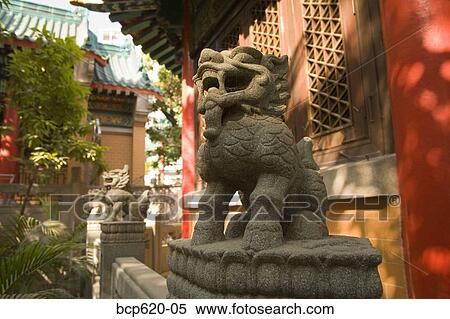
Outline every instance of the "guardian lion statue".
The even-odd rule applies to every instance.
[[[288,70],[288,58],[266,55],[251,47],[238,47],[230,51],[217,52],[211,49],[202,50],[198,65],[198,70],[193,79],[198,89],[198,108],[205,121],[204,142],[198,150],[198,167],[200,175],[207,185],[199,207],[200,213],[191,241],[191,245],[200,245],[228,239],[242,237],[242,249],[259,251],[282,245],[284,239],[320,239],[329,235],[324,222],[323,212],[326,208],[326,189],[312,156],[312,140],[306,137],[296,144],[293,134],[283,120],[289,97],[287,81],[285,77]],[[228,203],[237,190],[246,212],[231,219],[224,233],[224,223],[228,210]],[[303,202],[303,209],[294,203]]]
[[[142,220],[142,216],[137,212],[131,212],[130,204],[136,201],[136,199],[131,193],[126,190],[129,182],[129,172],[128,165],[124,165],[123,169],[115,169],[102,173],[103,187],[99,189],[90,190],[88,194],[93,196],[92,200],[88,202],[91,213],[95,213],[106,216],[106,220],[111,221],[136,220]]]

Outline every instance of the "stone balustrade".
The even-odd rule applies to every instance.
[[[125,299],[165,299],[169,295],[166,284],[166,279],[159,274],[136,259],[132,257],[123,257],[119,258],[116,258],[112,265],[111,282],[111,288],[112,298]]]
[[[144,262],[145,240],[144,235],[145,223],[140,221],[124,221],[120,222],[101,222],[101,234],[100,238],[101,242],[101,262],[100,271],[101,275],[100,288],[100,298],[112,298],[111,279],[112,265],[118,257],[133,257],[141,262]]]

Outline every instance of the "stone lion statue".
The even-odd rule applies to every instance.
[[[289,98],[288,85],[285,76],[288,70],[288,58],[266,55],[251,47],[238,47],[230,51],[217,52],[211,49],[203,50],[199,59],[198,70],[194,77],[194,81],[198,89],[198,108],[206,123],[204,134],[206,141],[200,147],[198,153],[198,167],[200,175],[208,184],[201,199],[199,219],[195,227],[191,243],[196,245],[209,243],[226,239],[242,237],[242,248],[258,251],[281,245],[284,238],[293,239],[318,239],[328,235],[322,214],[327,194],[326,189],[312,156],[312,140],[306,137],[296,144],[292,133],[282,118]],[[225,234],[224,223],[228,208],[228,203],[236,191],[240,194],[241,200],[246,210],[244,214],[234,216],[230,221]],[[293,202],[304,202],[304,208],[299,208]],[[286,200],[289,195],[291,199],[287,205]]]
[[[102,173],[103,184],[103,188],[101,189],[90,190],[88,194],[93,195],[93,200],[89,201],[91,210],[106,210],[98,213],[101,213],[101,215],[105,215],[107,220],[111,221],[134,220],[141,220],[142,218],[138,212],[131,214],[130,204],[136,200],[134,196],[124,188],[128,187],[129,179],[129,174],[128,165],[124,165],[123,169],[115,169]]]

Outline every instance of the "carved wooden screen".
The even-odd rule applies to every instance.
[[[251,29],[253,46],[265,54],[272,54],[279,57],[281,54],[279,21],[278,8],[278,0],[259,0],[253,8],[251,13],[252,15],[253,23]]]
[[[346,73],[346,65],[344,51],[344,44],[339,5],[339,0],[303,0],[303,21],[306,46],[309,86],[310,106],[308,112],[308,118],[312,136],[325,135],[351,125],[352,121],[349,90]]]
[[[301,52],[292,57],[291,66],[302,65],[295,72],[298,85],[295,89],[301,92],[292,103],[299,106],[299,110],[296,114],[295,130],[297,138],[308,135],[314,138],[315,159],[323,166],[375,157],[392,152],[393,148],[389,100],[385,71],[384,51],[378,1],[326,0],[297,0],[299,11],[291,14],[301,31],[296,43],[303,43]],[[294,117],[288,119],[293,123]],[[284,13],[288,9],[283,7]]]

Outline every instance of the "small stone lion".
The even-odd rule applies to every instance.
[[[124,165],[123,169],[115,169],[102,173],[103,185],[102,189],[89,190],[89,194],[94,196],[93,200],[91,200],[91,209],[98,207],[104,207],[107,211],[102,213],[102,215],[108,215],[107,220],[111,221],[134,220],[140,220],[143,218],[137,214],[131,214],[130,209],[130,204],[136,200],[134,196],[124,188],[128,187],[129,179],[129,172],[128,165]],[[101,202],[104,205],[100,205]]]
[[[204,49],[201,54],[194,80],[199,92],[198,101],[199,112],[204,116],[206,127],[204,133],[206,142],[201,145],[198,152],[198,167],[201,177],[208,183],[199,207],[200,211],[199,219],[195,227],[191,243],[197,245],[243,236],[241,245],[245,249],[258,251],[281,245],[285,237],[292,239],[322,238],[328,234],[321,212],[327,195],[326,189],[312,156],[312,141],[306,137],[296,145],[292,132],[282,119],[289,99],[288,86],[285,76],[288,70],[288,58],[265,55],[252,47],[238,47],[230,51],[217,52],[211,49]],[[224,235],[224,220],[228,211],[228,203],[237,190],[247,213],[232,217]],[[305,225],[305,219],[298,220],[299,209],[289,209],[286,200],[287,195],[300,196],[308,203],[307,208],[301,210],[301,215],[310,217],[315,214],[320,217]],[[317,200],[309,200],[312,196]]]

